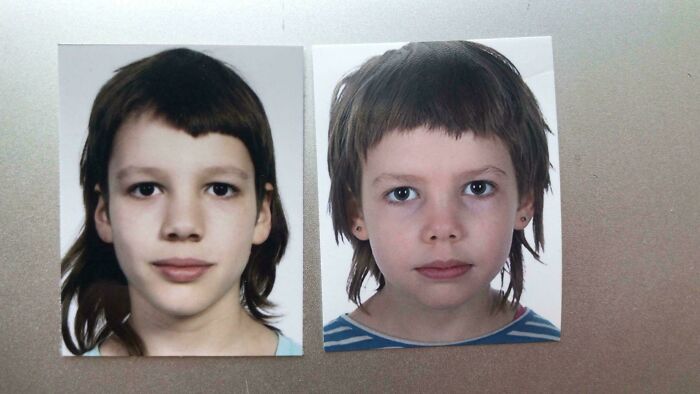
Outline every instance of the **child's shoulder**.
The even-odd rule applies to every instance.
[[[512,343],[524,343],[554,341],[560,341],[560,330],[554,324],[531,309],[521,307],[515,319],[507,325],[495,331],[484,336],[467,341],[465,344],[489,344]]]
[[[405,348],[413,347],[430,346],[429,344],[409,341],[389,336],[378,332],[356,321],[347,314],[343,314],[334,320],[325,325],[323,330],[324,338],[324,351],[329,352],[380,349]]]
[[[342,315],[325,325],[323,330],[324,338],[324,350],[328,352],[379,349],[423,347],[430,346],[456,346],[486,344],[517,343],[524,343],[554,341],[559,341],[560,331],[556,326],[532,310],[523,307],[521,311],[513,321],[499,329],[479,337],[456,342],[444,343],[430,343],[410,341],[392,337],[377,332],[359,323],[346,314]]]
[[[275,356],[299,356],[303,355],[303,351],[300,345],[299,345],[291,339],[287,337],[280,333],[278,333],[278,342],[276,351]]]
[[[351,318],[346,314],[344,314],[325,325],[323,329],[324,340],[323,347],[326,352],[361,350],[375,349],[385,347],[386,344],[382,337],[368,328],[363,326]],[[392,348],[394,344],[389,343]]]
[[[303,353],[301,346],[288,337],[280,333],[277,334],[278,340],[275,356],[301,356]],[[103,355],[100,350],[100,346],[95,346],[94,348],[81,355],[84,356],[99,357]]]
[[[95,346],[94,348],[82,354],[82,356],[88,356],[97,357],[101,356],[100,349],[99,351],[99,346]]]

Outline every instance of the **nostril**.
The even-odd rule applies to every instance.
[[[461,238],[461,234],[459,231],[441,232],[437,231],[430,234],[431,233],[426,234],[427,236],[426,240],[432,242],[440,241],[441,240],[446,241],[455,242]]]
[[[200,241],[201,239],[201,235],[196,233],[186,234],[181,234],[177,232],[171,232],[166,235],[166,236],[169,241],[177,241],[184,240],[195,241]]]

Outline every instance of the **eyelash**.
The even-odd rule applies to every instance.
[[[240,189],[234,185],[226,183],[219,182],[215,182],[210,184],[206,187],[207,192],[211,191],[214,196],[222,198],[228,198],[233,197],[239,193]],[[215,187],[220,187],[222,186],[226,188],[226,195],[221,195],[217,194],[214,190]]]
[[[146,199],[151,197],[156,194],[163,194],[163,187],[153,182],[144,182],[135,184],[128,188],[128,193],[134,197],[141,199]],[[206,185],[205,191],[213,196],[221,198],[229,198],[233,197],[239,193],[240,189],[234,185],[222,182],[216,182]],[[214,189],[220,187],[225,187],[225,194],[221,195],[216,192],[219,191]]]
[[[386,200],[391,204],[400,204],[414,199],[418,197],[418,193],[414,188],[406,186],[400,186],[402,187],[397,187],[391,190],[385,194]],[[396,193],[402,191],[409,191],[409,196],[405,199],[400,199],[396,197]]]
[[[153,182],[144,182],[142,183],[138,183],[129,187],[128,192],[131,196],[141,199],[145,199],[153,196],[156,191],[160,193],[157,194],[162,194],[163,191],[161,186]],[[150,188],[146,190],[154,189],[148,194],[144,194],[144,188]]]
[[[478,180],[467,183],[464,188],[464,194],[471,196],[477,197],[478,198],[482,198],[490,195],[495,192],[495,185],[491,182],[483,180]],[[480,194],[470,193],[466,192],[472,187],[476,185],[481,185],[486,186],[486,191]]]
[[[466,184],[463,189],[463,193],[468,196],[472,196],[478,198],[484,198],[493,194],[495,191],[496,186],[492,182],[483,180],[476,180]],[[399,204],[419,198],[418,192],[413,187],[407,186],[401,186],[392,189],[385,194],[385,199],[391,204]],[[485,191],[480,194],[476,194],[471,188],[476,186],[485,186]],[[396,193],[407,191],[409,194],[404,199],[398,198]]]

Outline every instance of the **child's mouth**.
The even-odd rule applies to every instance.
[[[154,261],[152,264],[166,280],[175,283],[187,283],[195,281],[207,272],[214,264],[201,260],[189,258],[183,259],[177,258]]]
[[[437,260],[417,268],[416,271],[427,278],[435,280],[448,280],[460,277],[465,274],[471,269],[472,265],[458,260],[449,260],[445,261],[441,260]]]

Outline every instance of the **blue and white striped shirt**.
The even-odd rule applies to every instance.
[[[454,346],[511,343],[525,343],[555,341],[560,341],[560,330],[550,322],[528,308],[523,314],[504,327],[483,336],[457,342],[431,343],[411,341],[401,339],[382,334],[355,321],[346,314],[340,316],[324,326],[324,351],[329,352],[378,349],[426,347],[435,346]]]

